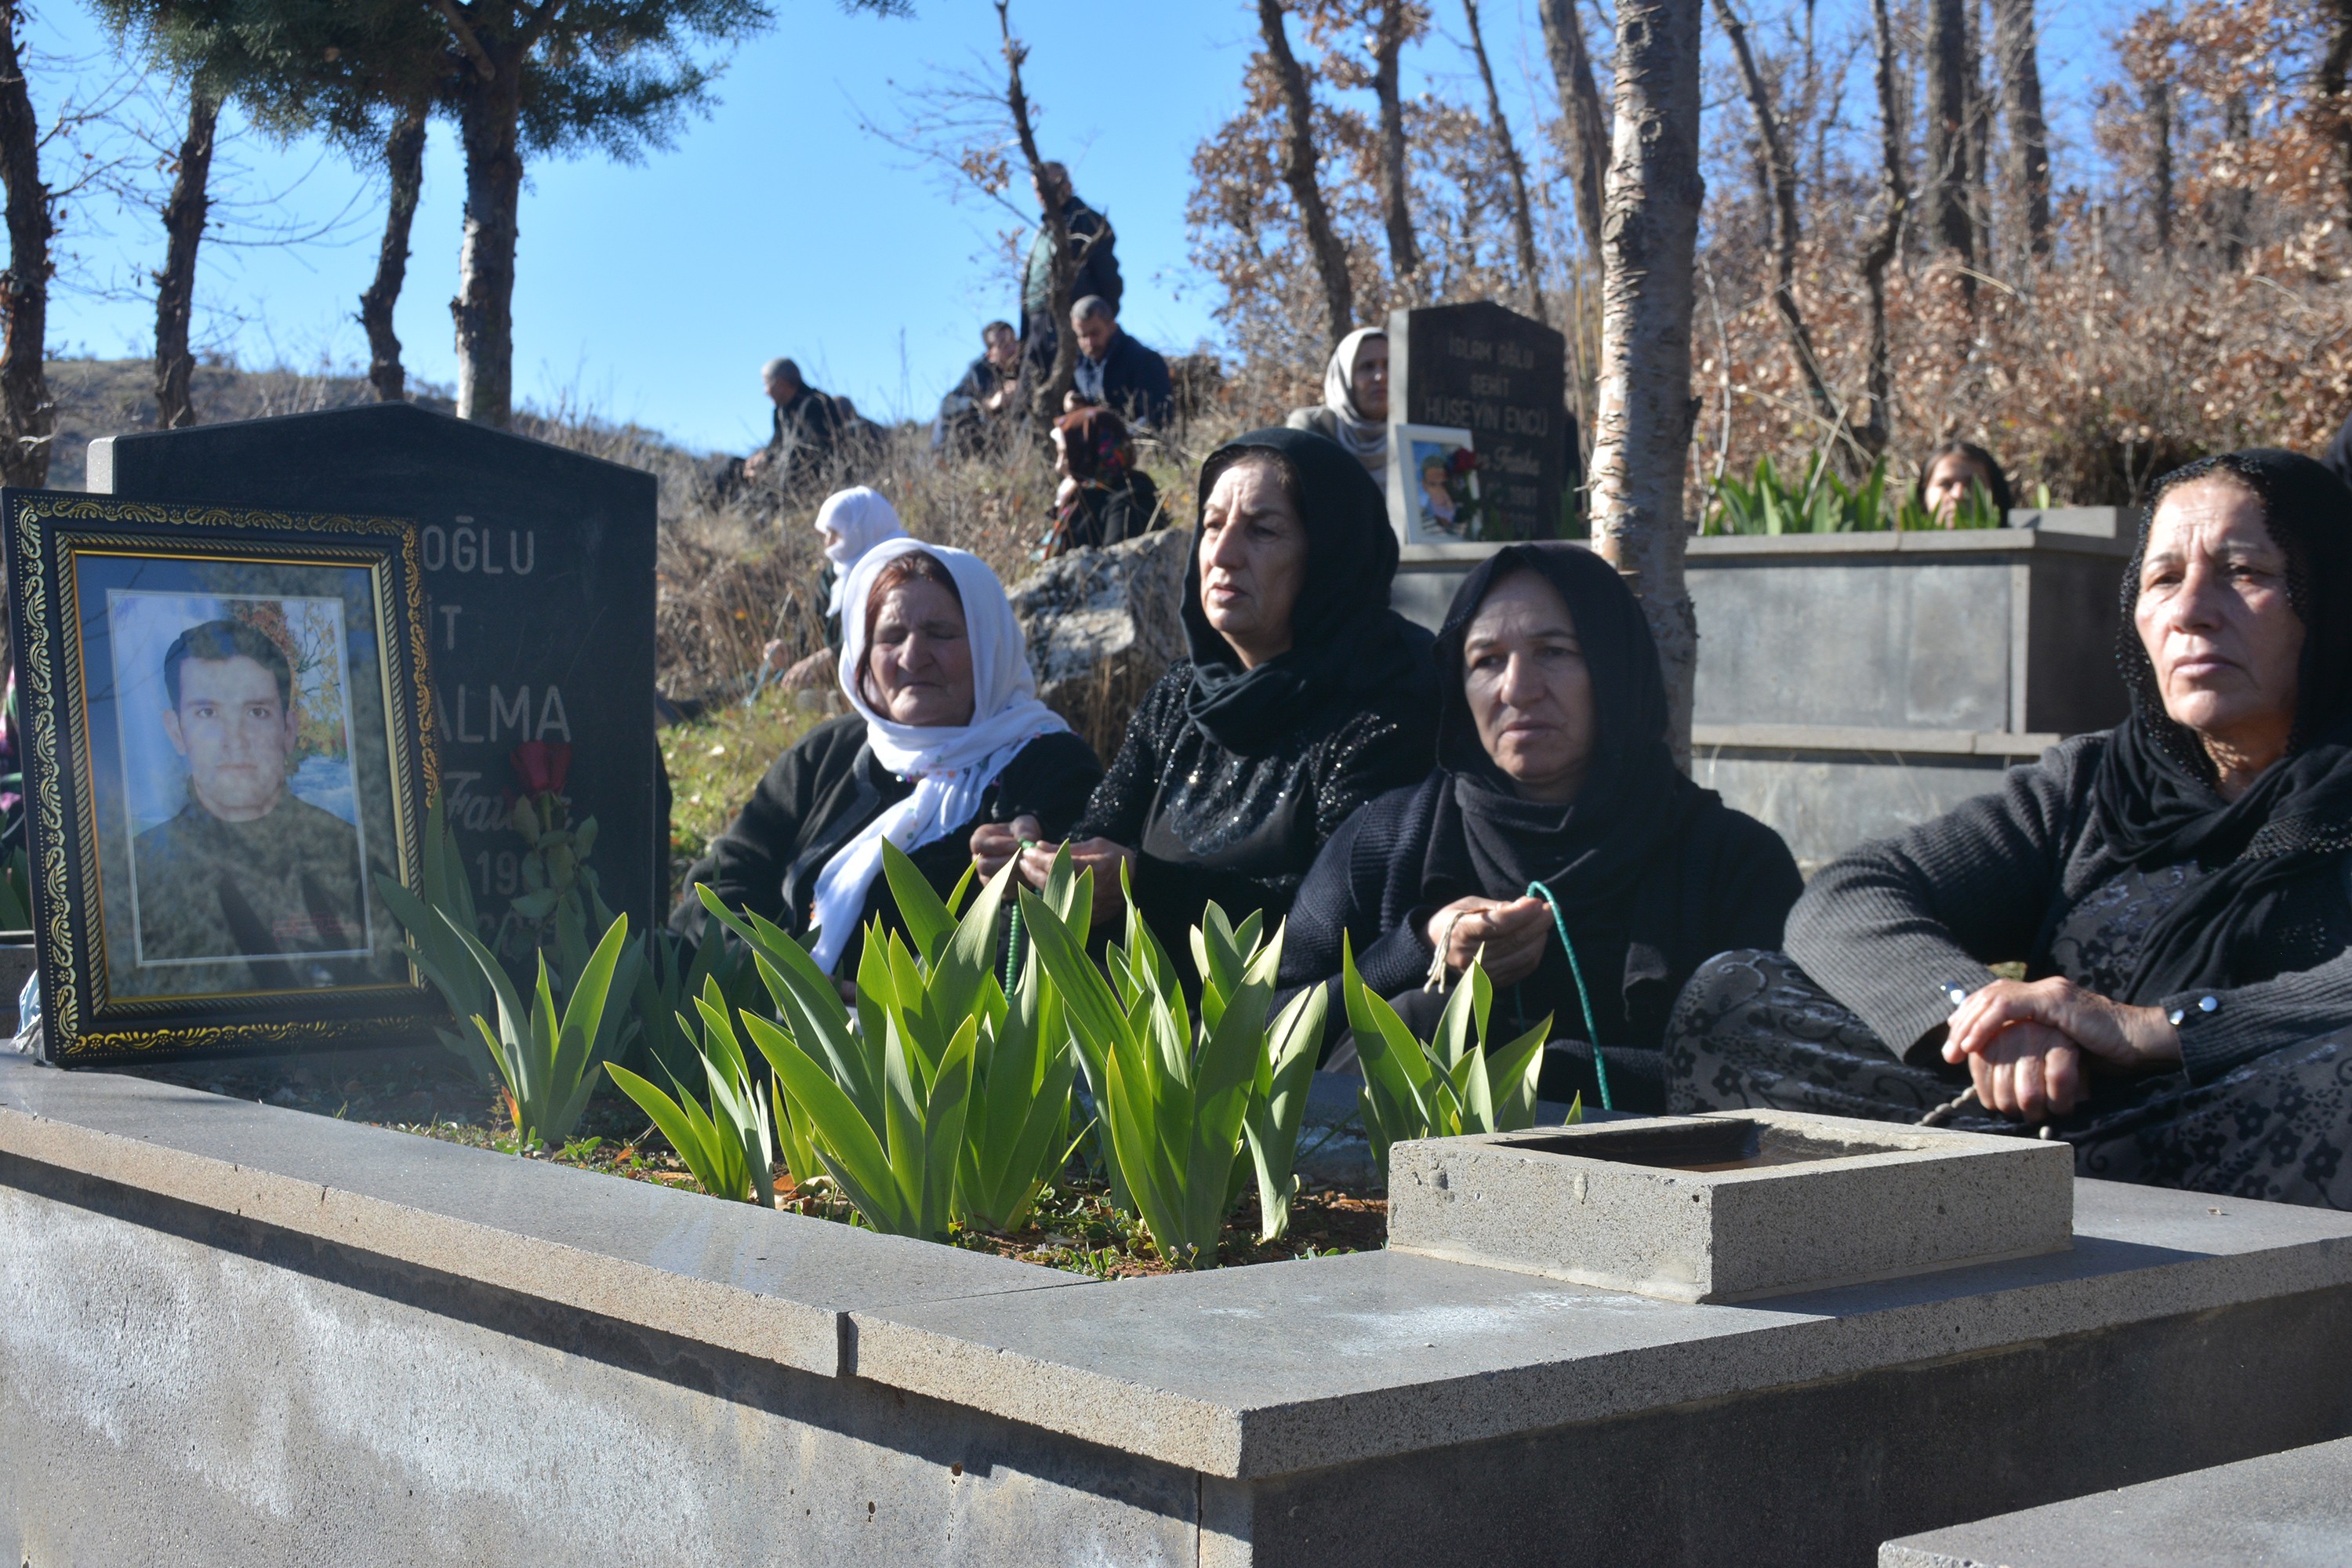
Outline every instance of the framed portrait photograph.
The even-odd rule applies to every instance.
[[[1402,544],[1446,544],[1481,542],[1484,536],[1473,432],[1466,428],[1403,424],[1391,426],[1388,474],[1391,519],[1399,524]]]
[[[34,919],[41,976],[44,1056],[61,1064],[404,1041],[436,1009],[379,889],[385,880],[417,883],[425,805],[436,782],[417,529],[402,520],[167,506],[62,493],[9,489],[5,501],[5,559],[19,686]]]

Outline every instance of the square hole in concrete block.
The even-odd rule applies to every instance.
[[[1522,1151],[1570,1155],[1656,1168],[1702,1173],[1748,1170],[1905,1151],[1914,1145],[1888,1142],[1824,1140],[1790,1128],[1735,1117],[1657,1126],[1632,1126],[1511,1140],[1510,1146]]]

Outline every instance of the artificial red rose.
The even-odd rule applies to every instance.
[[[1476,468],[1476,456],[1472,449],[1465,447],[1454,450],[1447,460],[1448,472],[1456,476],[1472,472]]]
[[[573,749],[569,742],[528,742],[517,746],[509,752],[509,763],[527,794],[561,793],[564,786]]]

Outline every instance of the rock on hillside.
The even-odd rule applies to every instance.
[[[1076,549],[1046,563],[1010,590],[1042,700],[1063,715],[1108,759],[1136,701],[1186,649],[1180,612],[1191,531],[1161,529],[1111,547]]]

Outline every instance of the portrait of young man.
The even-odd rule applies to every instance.
[[[168,704],[157,717],[166,740],[187,766],[186,799],[175,816],[136,835],[132,847],[138,963],[148,964],[231,959],[301,961],[364,955],[370,947],[362,838],[355,825],[294,795],[289,769],[300,733],[294,676],[285,654],[270,637],[241,619],[221,618],[189,626],[173,641],[162,658],[162,679]],[[321,984],[298,972],[268,976],[276,984]]]

